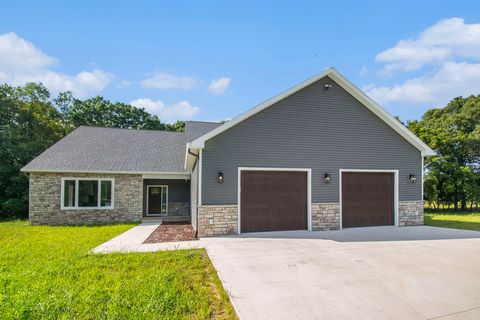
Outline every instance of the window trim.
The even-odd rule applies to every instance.
[[[61,210],[90,210],[94,209],[97,210],[114,209],[115,182],[115,178],[109,178],[87,177],[61,177],[61,193],[60,202],[61,200],[60,206]],[[91,207],[78,207],[79,180],[84,180],[97,181],[98,187],[97,206]],[[64,206],[64,197],[65,181],[71,181],[71,180],[75,181],[75,205],[72,207]],[[100,206],[101,200],[101,181],[111,181],[111,206]]]

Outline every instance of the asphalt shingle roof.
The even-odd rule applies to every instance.
[[[205,134],[223,124],[219,123],[209,122],[193,121],[187,121],[185,124],[185,131],[188,137],[188,142],[190,142]]]
[[[81,126],[49,148],[25,166],[23,171],[66,171],[129,172],[185,172],[184,162],[186,143],[191,141],[218,127],[220,123],[194,122],[186,122],[186,132],[176,132],[145,130],[138,130]]]

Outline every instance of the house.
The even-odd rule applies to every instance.
[[[347,227],[389,225],[402,226],[423,224],[423,158],[435,153],[400,123],[335,70],[331,68],[297,85],[225,123],[186,122],[185,132],[176,132],[80,127],[40,155],[22,169],[30,174],[30,221],[35,224],[86,224],[137,221],[150,216],[159,216],[166,220],[190,220],[199,237],[261,231],[308,229],[313,231],[339,229]]]

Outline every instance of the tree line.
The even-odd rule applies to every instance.
[[[0,85],[0,217],[11,216],[24,217],[28,216],[28,176],[20,171],[22,167],[50,146],[76,128],[83,125],[123,128],[180,131],[184,131],[184,123],[179,121],[174,124],[165,124],[155,115],[150,114],[142,108],[119,102],[112,102],[100,96],[83,100],[75,98],[70,92],[64,92],[53,98],[45,87],[38,83],[30,83],[16,88],[6,84]],[[435,207],[450,207],[458,209],[478,208],[480,200],[480,95],[465,98],[457,97],[444,107],[428,110],[420,120],[408,121],[406,126],[432,148],[438,155],[425,159],[425,201]]]
[[[428,145],[437,152],[437,156],[425,158],[424,197],[428,204],[435,208],[449,208],[465,210],[479,207],[480,195],[480,95],[473,95],[466,98],[460,97],[455,98],[442,108],[428,110],[420,120],[411,121],[407,123],[407,127]]]
[[[23,86],[15,87],[6,84],[0,85],[0,218],[9,216],[24,217],[28,216],[28,176],[20,171],[22,167],[46,149],[76,128],[83,125],[123,128],[180,131],[184,131],[184,122],[178,122],[171,124],[162,123],[158,117],[147,112],[142,108],[138,108],[128,104],[118,102],[114,103],[100,96],[83,100],[77,99],[69,92],[64,92],[52,99],[50,92],[40,83],[29,83]]]

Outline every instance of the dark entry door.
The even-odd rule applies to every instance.
[[[378,226],[394,224],[394,173],[384,172],[342,172],[342,227]]]
[[[277,231],[288,230],[298,230],[307,229],[307,172],[299,171],[251,171],[241,171],[241,193],[240,206],[241,232]]]
[[[154,215],[167,214],[168,208],[167,202],[168,192],[168,186],[148,186],[148,202],[147,215]]]

